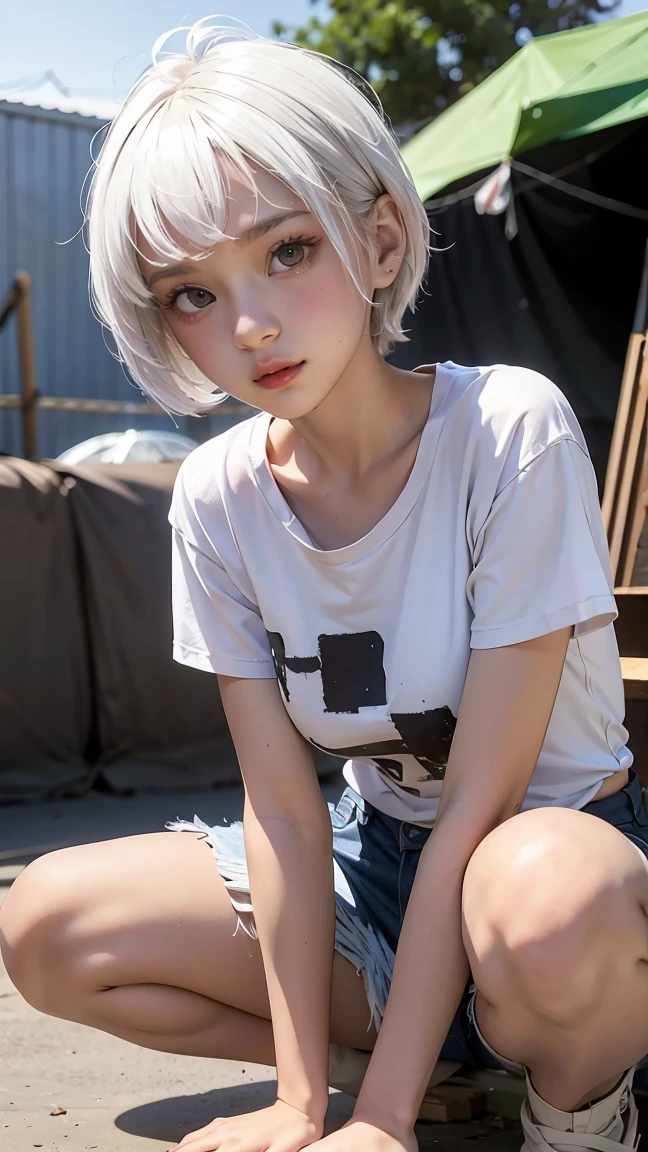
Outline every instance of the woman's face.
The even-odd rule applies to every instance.
[[[160,259],[140,236],[140,269],[163,311],[164,321],[190,359],[217,387],[240,400],[289,420],[305,415],[321,403],[347,369],[365,341],[369,343],[369,304],[363,299],[323,228],[302,202],[277,178],[262,170],[255,173],[256,193],[234,173],[231,178],[231,203],[225,230],[236,239],[218,242],[205,258],[160,266]],[[370,259],[362,272],[368,276],[368,296],[372,293]]]

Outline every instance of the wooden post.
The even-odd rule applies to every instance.
[[[646,330],[648,325],[648,241],[644,255],[644,261],[632,331],[630,336],[607,467],[602,505],[602,515],[608,539],[611,545],[620,485],[620,474],[623,470],[624,460],[628,447],[627,440],[637,396],[637,382],[642,358],[645,353]]]
[[[638,461],[645,427],[648,404],[648,358],[646,354],[646,342],[644,341],[640,361],[634,410],[630,422],[629,433],[622,464],[616,505],[609,538],[610,564],[614,582],[619,583],[617,576],[629,513],[632,496],[636,493]]]
[[[27,459],[37,459],[37,402],[38,396],[36,387],[33,342],[32,337],[30,299],[30,276],[22,272],[16,275],[18,336],[22,406],[22,422],[23,456]]]
[[[642,438],[641,467],[637,469],[631,493],[623,538],[615,581],[626,587],[631,585],[637,553],[646,517],[646,502],[648,495],[648,442],[645,423]]]

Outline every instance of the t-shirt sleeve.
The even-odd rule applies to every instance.
[[[270,678],[275,676],[269,641],[252,586],[231,528],[218,479],[218,461],[203,455],[212,449],[209,443],[196,450],[183,462],[175,482],[169,517],[172,530],[172,580],[173,656],[176,661],[206,671],[244,678]]]
[[[174,528],[172,550],[173,655],[175,660],[201,670],[242,678],[272,678],[276,675],[267,636],[258,607],[239,590],[217,559],[206,555]]]
[[[496,496],[475,543],[473,570],[467,583],[467,594],[473,613],[471,648],[486,649],[520,643],[572,625],[576,637],[610,624],[617,616],[606,539],[601,516],[595,477],[589,456],[575,440],[565,437],[544,449],[535,459],[510,479]]]

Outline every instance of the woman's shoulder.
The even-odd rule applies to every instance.
[[[253,472],[250,456],[250,446],[258,415],[239,423],[201,444],[188,455],[179,469],[175,484],[176,493],[191,501],[212,502],[221,500],[225,487],[239,484]]]
[[[169,517],[172,526],[200,548],[202,539],[214,541],[227,526],[229,520],[228,505],[233,495],[243,493],[246,489],[253,495],[255,488],[250,448],[252,437],[258,416],[239,423],[200,445],[183,461],[175,481]]]
[[[443,366],[452,376],[447,392],[448,410],[459,423],[465,424],[465,437],[502,461],[513,453],[518,467],[523,468],[553,444],[565,439],[574,441],[586,452],[585,442],[576,415],[561,389],[551,380],[537,371],[520,366],[497,364],[488,366],[466,367],[450,362]]]

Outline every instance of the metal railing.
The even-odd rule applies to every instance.
[[[0,308],[0,332],[15,311],[17,322],[20,382],[21,392],[14,394],[0,394],[0,411],[20,409],[21,415],[23,456],[28,459],[38,459],[38,436],[37,417],[38,411],[73,411],[95,414],[122,414],[162,416],[168,414],[156,403],[52,396],[42,396],[37,389],[32,331],[30,295],[31,279],[27,273],[19,271]],[[243,417],[252,411],[248,406],[240,403],[223,403],[212,413],[225,416],[239,415]]]

